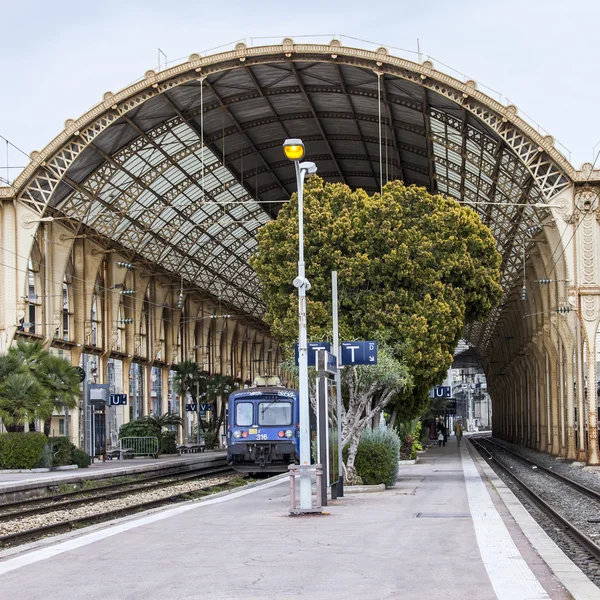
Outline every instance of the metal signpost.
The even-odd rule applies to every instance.
[[[338,370],[337,365],[337,357],[324,350],[317,351],[317,368],[318,372],[317,383],[317,413],[318,457],[317,462],[322,465],[325,484],[321,486],[321,506],[327,506],[327,490],[330,483],[329,438],[328,382],[329,379],[335,379]],[[332,486],[332,499],[336,498],[337,485],[335,491]]]
[[[344,494],[343,485],[343,469],[342,446],[342,407],[341,384],[340,356],[339,337],[338,308],[337,277],[337,271],[332,271],[332,300],[333,334],[333,345],[338,364],[335,376],[336,391],[337,417],[338,473],[337,496],[342,498]]]
[[[93,461],[97,455],[96,450],[99,445],[102,449],[103,459],[106,460],[106,407],[109,401],[109,384],[89,384],[88,386],[88,394],[89,404],[91,408],[91,436],[90,455]],[[96,419],[97,414],[104,414],[104,432],[97,432]],[[100,433],[100,442],[104,436],[103,443],[97,444],[97,433]]]

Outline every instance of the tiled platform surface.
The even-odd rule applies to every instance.
[[[253,598],[264,600],[293,598],[322,599],[420,599],[529,600],[581,598],[600,598],[600,590],[564,560],[559,568],[571,574],[567,590],[526,538],[504,502],[511,504],[510,491],[501,488],[502,498],[482,470],[464,446],[460,450],[452,440],[445,448],[430,449],[416,465],[403,466],[397,488],[375,493],[348,495],[331,503],[326,516],[288,517],[288,485],[285,479],[245,489],[230,495],[151,512],[37,543],[27,548],[0,552],[0,582],[12,600],[43,599],[179,600]]]

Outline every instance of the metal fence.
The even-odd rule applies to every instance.
[[[120,444],[119,448],[121,452],[128,450],[132,450],[135,456],[152,456],[156,457],[158,455],[159,447],[158,437],[149,436],[147,437],[125,437],[120,439]]]

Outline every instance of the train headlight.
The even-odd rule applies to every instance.
[[[279,431],[278,433],[278,437],[283,438],[284,436],[284,431]]]
[[[286,430],[285,432],[285,436],[286,438],[290,438],[294,435],[293,434],[292,430]]]
[[[247,431],[243,431],[241,434],[241,435],[243,438],[247,438],[248,437],[248,433]]]
[[[241,431],[237,430],[236,429],[233,433],[233,437],[236,439],[239,439],[241,436]]]

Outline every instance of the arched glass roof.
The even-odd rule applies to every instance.
[[[490,227],[504,258],[502,283],[508,292],[514,286],[520,271],[521,240],[528,227],[544,221],[549,211],[536,207],[572,184],[573,170],[548,137],[543,138],[516,115],[516,109],[498,104],[477,90],[473,82],[462,83],[434,70],[430,63],[417,64],[389,56],[385,51],[371,52],[339,46],[298,46],[286,40],[282,45],[251,49],[239,44],[235,51],[203,58],[193,54],[189,62],[160,73],[148,72],[145,80],[117,94],[107,93],[103,102],[77,121],[68,121],[66,131],[35,159],[19,180],[19,198],[39,210],[56,210],[99,234],[107,243],[149,261],[209,292],[218,291],[220,297],[244,313],[260,318],[263,312],[258,282],[247,261],[256,248],[255,232],[273,216],[296,189],[293,165],[285,159],[280,146],[290,136],[304,139],[308,159],[317,163],[322,178],[375,192],[387,181],[398,178],[469,203]],[[473,328],[470,335],[483,342],[493,323]]]

